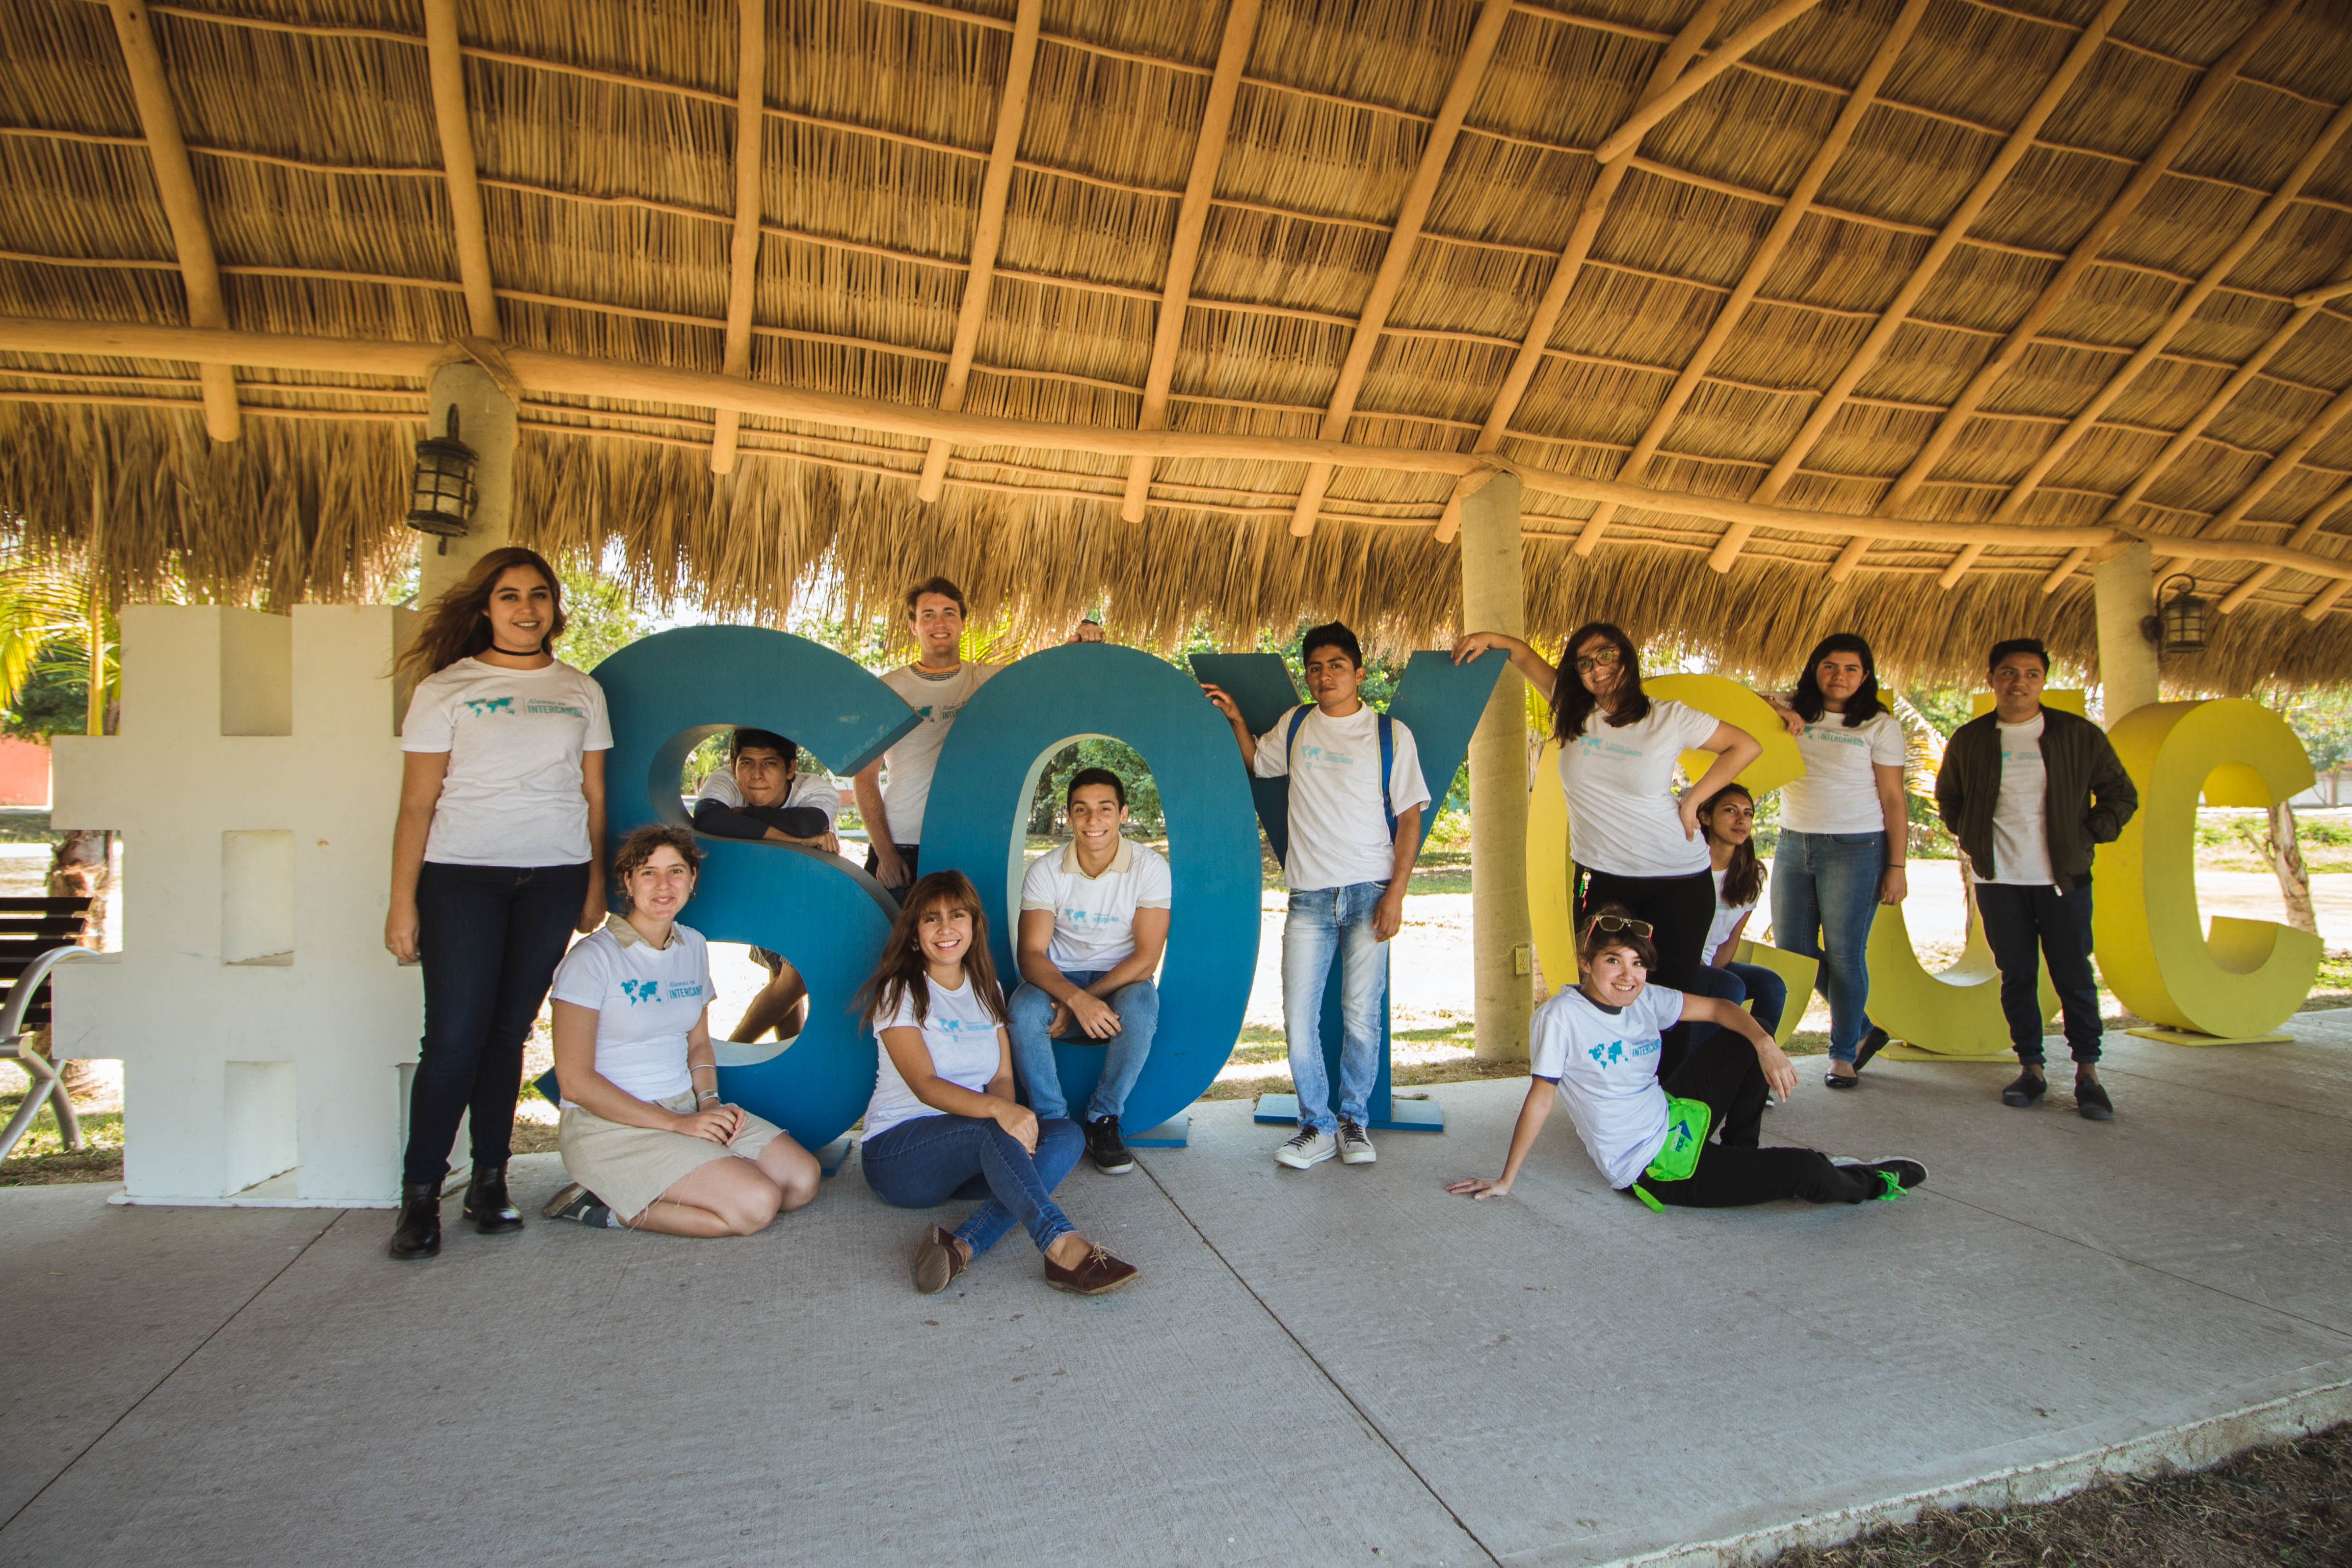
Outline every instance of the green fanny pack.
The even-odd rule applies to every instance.
[[[1664,1143],[1643,1174],[1660,1183],[1687,1180],[1696,1170],[1710,1128],[1712,1113],[1707,1102],[1668,1095],[1669,1120]],[[1654,1211],[1663,1212],[1664,1206],[1637,1182],[1629,1190]]]

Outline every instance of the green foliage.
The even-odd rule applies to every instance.
[[[53,733],[84,733],[88,713],[87,668],[77,647],[51,644],[44,647],[29,676],[18,689],[0,720],[0,731],[16,738],[45,742]]]
[[[554,562],[563,582],[567,627],[559,646],[560,657],[581,669],[592,669],[609,656],[655,630],[625,582],[604,572],[596,559],[580,554]]]

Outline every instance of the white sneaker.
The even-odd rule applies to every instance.
[[[1367,1164],[1377,1162],[1377,1154],[1366,1130],[1359,1124],[1342,1119],[1339,1125],[1338,1142],[1341,1163],[1350,1164]]]
[[[1301,1170],[1329,1160],[1339,1150],[1338,1142],[1332,1134],[1302,1125],[1297,1132],[1275,1152],[1276,1163],[1290,1168]]]

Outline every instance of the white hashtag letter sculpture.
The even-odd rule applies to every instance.
[[[125,1196],[133,1203],[380,1205],[396,1199],[402,1132],[402,1065],[415,1060],[422,1010],[419,971],[398,964],[383,947],[392,830],[402,770],[392,666],[409,613],[386,606],[298,606],[290,616],[209,606],[136,605],[123,610],[121,732],[110,737],[58,737],[54,751],[55,824],[119,831],[123,840],[122,953],[110,962],[68,966],[55,975],[56,1037],[61,1056],[124,1061]]]

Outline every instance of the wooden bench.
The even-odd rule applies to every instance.
[[[30,1034],[51,1022],[48,974],[59,963],[96,954],[78,944],[88,927],[90,899],[87,897],[0,898],[0,1059],[16,1060],[32,1080],[18,1109],[0,1134],[0,1159],[5,1158],[38,1114],[45,1101],[54,1107],[64,1149],[79,1150],[83,1142],[79,1123],[56,1065],[31,1048]]]

